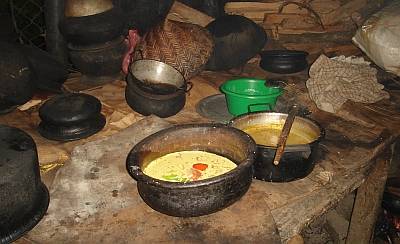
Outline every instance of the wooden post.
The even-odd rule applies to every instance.
[[[355,243],[362,244],[372,242],[375,224],[381,205],[382,197],[388,173],[389,165],[389,153],[384,153],[383,155],[376,159],[376,163],[370,174],[362,185],[358,188],[350,224],[348,234],[346,241],[346,244],[351,244]]]

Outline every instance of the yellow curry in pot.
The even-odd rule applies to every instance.
[[[167,154],[152,161],[143,170],[144,174],[156,179],[173,182],[188,182],[206,179],[226,173],[237,167],[237,165],[229,159],[219,155],[202,151],[180,151]]]
[[[277,146],[279,136],[280,136],[283,126],[283,124],[267,124],[265,125],[254,125],[243,129],[243,131],[250,135],[254,139],[257,144],[267,146]],[[308,134],[305,132],[294,127],[292,127],[287,140],[286,145],[292,145],[307,144],[315,140],[315,135]]]

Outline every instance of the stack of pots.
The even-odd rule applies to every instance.
[[[113,6],[112,0],[66,0],[65,5],[65,18],[60,24],[60,30],[68,43],[69,56],[72,63],[82,74],[90,77],[113,76],[120,73],[123,56],[127,49],[123,35],[125,22],[123,13],[121,9]]]
[[[192,84],[187,82],[182,74],[177,70],[171,66],[156,60],[142,59],[134,62],[130,65],[130,69],[127,78],[127,86],[125,92],[125,97],[128,105],[135,111],[146,116],[153,114],[162,118],[168,117],[176,114],[184,107],[186,100],[186,92],[188,92],[192,86]]]

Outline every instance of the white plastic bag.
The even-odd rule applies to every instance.
[[[352,40],[358,47],[364,51],[373,62],[385,70],[400,76],[400,1],[397,0],[370,17],[356,33]]]

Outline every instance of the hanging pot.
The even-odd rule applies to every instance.
[[[206,27],[213,37],[215,45],[213,52],[207,63],[205,68],[208,70],[226,70],[244,65],[249,60],[262,50],[267,40],[266,34],[263,28],[259,26],[251,20],[245,17],[237,15],[226,15],[215,20],[208,24]]]
[[[59,26],[60,30],[64,37],[67,42],[76,45],[86,45],[97,44],[107,42],[112,40],[123,34],[125,22],[125,18],[120,8],[114,7],[106,11],[87,16],[81,16],[67,17],[61,21]]]
[[[130,152],[127,157],[126,166],[128,172],[137,182],[138,191],[143,200],[151,207],[157,211],[172,216],[191,217],[209,214],[220,210],[230,205],[242,197],[248,190],[252,180],[253,170],[252,166],[256,147],[253,140],[247,135],[241,131],[221,124],[188,124],[186,125],[180,125],[160,131],[146,138],[137,144]],[[231,159],[238,166],[225,174],[207,179],[184,183],[158,180],[144,174],[143,169],[150,161],[169,153],[180,151],[191,151],[194,150],[199,150],[217,154]]]
[[[127,49],[127,46],[122,36],[114,40],[100,45],[92,45],[88,46],[74,45],[70,44],[68,45],[70,57],[72,64],[82,73],[86,75],[93,76],[107,76],[116,74],[121,71],[123,57]]]
[[[324,131],[316,122],[306,118],[296,117],[292,126],[291,134],[295,134],[303,138],[307,142],[300,144],[290,144],[286,145],[284,152],[279,164],[275,165],[273,162],[276,150],[276,143],[288,114],[265,112],[258,112],[243,115],[232,119],[229,123],[230,126],[237,128],[246,132],[251,128],[255,128],[259,126],[270,129],[276,129],[277,134],[272,133],[266,134],[258,132],[257,134],[248,133],[257,142],[257,154],[254,166],[255,171],[254,175],[256,179],[274,182],[287,182],[306,177],[313,169],[318,157],[318,149],[320,140],[324,137]],[[264,143],[263,139],[271,141]],[[258,135],[266,135],[261,138]]]
[[[135,111],[143,115],[147,116],[153,114],[158,116],[162,118],[168,117],[176,114],[184,107],[186,100],[186,92],[184,89],[180,89],[174,92],[167,94],[155,94],[145,90],[141,89],[137,82],[135,82],[130,74],[128,74],[127,79],[127,86],[125,92],[125,97],[128,105]]]
[[[303,51],[289,50],[269,50],[261,52],[261,56],[260,67],[267,71],[274,73],[284,74],[288,74],[300,72],[308,67],[307,59],[308,53]]]

